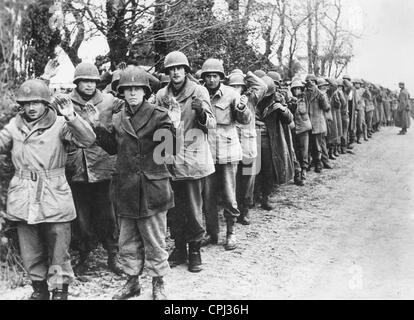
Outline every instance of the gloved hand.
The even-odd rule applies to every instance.
[[[196,113],[199,114],[203,111],[204,111],[202,106],[202,102],[199,98],[195,97],[193,97],[191,104],[192,109],[195,110]]]
[[[206,116],[205,111],[202,105],[202,101],[197,97],[193,97],[191,104],[192,109],[196,112],[197,118],[198,118],[200,122],[204,123],[206,119]]]

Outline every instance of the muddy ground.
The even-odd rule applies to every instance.
[[[309,173],[306,187],[298,187],[292,184],[281,187],[272,199],[278,208],[272,212],[266,212],[258,208],[253,209],[251,226],[237,226],[239,248],[229,252],[224,250],[225,230],[223,223],[219,245],[202,248],[204,270],[198,274],[189,273],[185,266],[174,268],[166,278],[166,288],[169,299],[366,299],[414,299],[414,131],[405,136],[397,136],[397,128],[385,127],[368,142],[355,147],[355,155],[346,155],[333,162],[334,170],[324,170],[322,174]],[[104,253],[99,248],[92,259],[93,270],[84,277],[77,279],[70,289],[70,299],[109,299],[126,279],[106,271]],[[15,289],[0,292],[0,299],[24,299],[32,293],[29,285]],[[142,295],[135,299],[151,299],[151,280],[145,273],[142,281],[144,289]]]

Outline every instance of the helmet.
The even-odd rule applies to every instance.
[[[259,69],[260,70],[257,70],[253,72],[257,77],[261,78],[265,76],[266,74],[264,71]]]
[[[362,84],[362,83],[361,79],[357,78],[353,79],[354,80],[351,82],[356,83]]]
[[[36,79],[26,80],[18,89],[16,101],[20,104],[25,102],[38,101],[42,102],[46,104],[49,104],[51,100],[51,94],[49,89],[47,85],[42,80]]]
[[[342,79],[345,80],[351,81],[351,77],[348,75],[344,75]]]
[[[201,78],[204,78],[205,74],[210,73],[218,73],[222,79],[225,77],[223,64],[222,63],[220,60],[212,58],[210,58],[205,61],[202,66]]]
[[[93,80],[97,82],[101,81],[100,80],[100,77],[99,72],[97,68],[94,64],[90,63],[81,63],[77,65],[77,66],[74,73],[74,79],[73,81],[76,85],[78,81],[83,80]]]
[[[240,69],[234,69],[234,71],[233,69],[229,75],[230,78],[230,75],[236,74],[240,74],[244,75],[243,71]]]
[[[168,54],[167,55],[164,60],[164,68],[166,72],[170,68],[176,66],[184,66],[187,72],[190,72],[190,68],[188,60],[185,54],[179,51],[173,51]]]
[[[276,91],[276,86],[273,80],[273,79],[266,75],[261,78],[265,83],[267,86],[267,90],[265,96],[266,97],[267,97],[275,93]]]
[[[270,71],[267,73],[267,77],[268,76],[273,79],[273,80],[277,82],[281,82],[282,80],[282,79],[279,73],[275,71]]]
[[[305,81],[307,82],[310,81],[315,81],[317,80],[315,75],[313,74],[308,74],[306,77]]]
[[[143,68],[136,66],[129,66],[121,72],[120,77],[119,84],[117,88],[118,92],[122,93],[124,88],[129,86],[142,87],[145,89],[147,99],[151,93],[151,89],[149,84],[149,80],[148,76],[146,72]]]
[[[338,84],[336,80],[332,78],[327,78],[325,79],[330,85],[337,86],[338,86]]]
[[[342,86],[343,87],[344,86],[344,82],[343,79],[337,79],[337,84],[338,86]]]
[[[246,86],[245,81],[244,83],[244,78],[243,74],[237,73],[231,73],[229,76],[229,80],[228,85],[230,86],[241,85]]]
[[[197,72],[195,74],[196,79],[201,79],[201,71],[202,73],[201,69],[199,70],[197,70]]]
[[[302,82],[303,81],[298,80],[294,80],[291,85],[291,89],[296,88],[302,88],[304,86]]]
[[[399,86],[405,86],[405,83],[403,82],[399,82]]]
[[[319,87],[329,85],[329,84],[324,78],[320,77],[318,78],[317,79],[317,86]]]

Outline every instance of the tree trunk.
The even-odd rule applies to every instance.
[[[312,10],[312,5],[311,0],[307,0],[307,9],[309,16],[307,28],[307,42],[308,62],[308,73],[310,73],[310,74],[314,72],[313,67],[313,44],[312,33],[313,21],[312,14],[310,14]]]
[[[168,47],[164,33],[165,27],[164,17],[165,11],[165,4],[163,5],[164,0],[155,0],[156,7],[155,8],[155,15],[153,25],[154,37],[154,41],[155,61],[161,61],[168,53]],[[161,68],[161,64],[157,64],[156,66],[157,72]]]
[[[111,62],[111,69],[115,69],[116,65],[125,60],[128,48],[130,42],[126,36],[126,27],[124,21],[125,16],[126,12],[124,4],[119,1],[107,0],[106,3],[106,11],[108,24],[107,29],[107,40],[110,50],[108,56]]]
[[[71,38],[71,32],[65,24],[64,29],[64,38],[61,43],[61,46],[68,56],[73,64],[75,66],[81,62],[81,60],[78,55],[78,50],[84,39],[85,35],[85,26],[83,20],[83,14],[72,6],[72,1],[70,0],[65,4],[64,11],[71,11],[75,19],[78,31],[72,45],[70,44],[72,39]]]
[[[283,55],[284,45],[286,37],[286,26],[285,22],[286,16],[286,0],[282,0],[282,6],[280,14],[280,35],[281,33],[280,43],[277,50],[277,57],[279,65],[279,66],[283,66]]]

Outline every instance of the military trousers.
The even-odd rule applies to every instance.
[[[103,247],[110,253],[114,254],[118,251],[117,236],[118,231],[116,218],[110,198],[110,180],[94,183],[71,183],[71,189],[77,214],[77,218],[73,222],[73,240],[74,246],[82,254],[86,254],[95,248],[98,242],[102,243]]]
[[[145,265],[147,268],[151,277],[165,276],[170,269],[168,261],[168,253],[166,250],[166,216],[167,212],[163,211],[151,216],[137,219],[131,218],[120,217],[119,221],[120,225],[119,248],[119,262],[124,272],[130,276],[137,276],[141,275]]]
[[[238,164],[237,174],[236,179],[236,190],[237,200],[239,211],[243,208],[250,208],[253,204],[254,188],[256,173],[256,158],[246,159]]]
[[[58,289],[62,289],[62,285],[71,283],[74,277],[69,253],[69,249],[71,237],[71,226],[70,222],[60,223],[42,223],[34,225],[30,225],[25,222],[18,222],[17,229],[19,241],[20,251],[24,266],[29,276],[32,281],[48,281],[50,290]]]
[[[309,152],[308,153],[309,145],[309,131],[307,131],[297,134],[295,133],[293,137],[296,156],[297,159],[299,163],[302,170],[306,170],[308,168]]]
[[[203,196],[207,191],[206,178],[199,178],[201,179],[172,181],[172,186],[174,193],[175,207],[169,210],[170,226],[171,233],[177,242],[186,243],[197,242],[201,241],[205,233],[205,230],[203,224]]]
[[[221,206],[224,208],[224,217],[227,219],[231,219],[235,220],[240,214],[237,203],[236,196],[236,183],[237,163],[228,163],[224,164],[215,164],[215,172],[206,178],[207,186],[205,196],[205,200],[206,228],[208,234],[219,234],[219,211]]]

